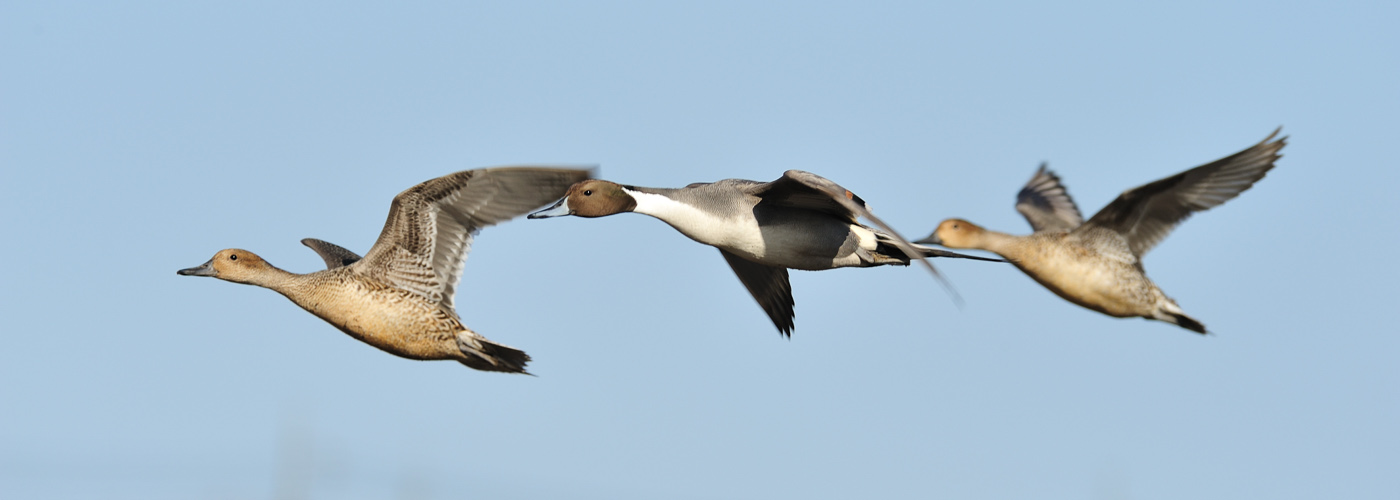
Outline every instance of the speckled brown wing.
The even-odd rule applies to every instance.
[[[1082,215],[1059,178],[1042,163],[1036,173],[1017,195],[1016,210],[1024,216],[1035,232],[1046,231],[1070,231],[1084,223]]]
[[[1194,213],[1212,208],[1232,199],[1264,177],[1280,156],[1279,152],[1286,144],[1287,137],[1271,141],[1281,130],[1276,130],[1257,145],[1216,161],[1126,191],[1092,217],[1083,227],[1102,227],[1115,231],[1126,238],[1134,255],[1141,258],[1164,238],[1179,224]]]
[[[590,178],[591,170],[528,167],[468,170],[433,179],[409,188],[394,198],[386,223],[378,240],[356,268],[358,272],[379,273],[378,278],[418,294],[450,311],[454,311],[453,300],[465,258],[479,230],[522,215],[562,198],[572,184]]]

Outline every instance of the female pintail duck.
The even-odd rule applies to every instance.
[[[558,199],[570,185],[590,177],[587,170],[522,167],[463,171],[421,183],[397,195],[392,202],[388,219],[376,243],[363,259],[349,250],[317,239],[302,240],[325,259],[328,269],[307,274],[297,274],[278,269],[248,250],[224,249],[203,265],[178,271],[178,275],[205,276],[270,288],[353,337],[392,354],[416,360],[455,360],[478,370],[523,373],[530,358],[525,352],[490,341],[464,326],[454,308],[454,298],[467,252],[479,230],[511,219]]]
[[[1287,137],[1270,142],[1278,133],[1278,129],[1260,143],[1228,157],[1126,191],[1086,222],[1057,176],[1043,165],[1018,195],[1016,208],[1034,228],[1033,235],[1019,236],[988,230],[961,219],[945,219],[929,237],[918,242],[960,249],[980,249],[1001,255],[1042,285],[1068,301],[1114,317],[1139,317],[1171,323],[1202,334],[1206,333],[1205,325],[1188,316],[1147,277],[1140,259],[1192,213],[1218,206],[1248,189],[1273,168]]]
[[[793,301],[787,269],[813,270],[907,264],[916,259],[939,279],[943,279],[924,257],[954,257],[990,260],[914,245],[873,215],[861,198],[830,180],[808,172],[789,169],[780,179],[766,183],[732,178],[711,183],[695,183],[679,189],[646,188],[588,179],[572,186],[565,197],[552,207],[530,215],[531,219],[570,215],[591,218],[626,212],[642,213],[658,218],[695,241],[718,248],[726,261],[782,334],[790,336],[794,323]],[[866,217],[882,230],[858,224],[857,217]]]

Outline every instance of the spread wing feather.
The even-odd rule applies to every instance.
[[[1083,227],[1103,227],[1117,232],[1125,237],[1133,254],[1141,258],[1193,213],[1209,209],[1236,197],[1266,175],[1280,156],[1279,152],[1286,144],[1287,136],[1273,140],[1280,130],[1276,131],[1256,145],[1221,159],[1126,191],[1092,217]]]
[[[1057,175],[1047,169],[1047,165],[1042,163],[1036,173],[1017,195],[1016,209],[1025,217],[1035,232],[1046,231],[1070,231],[1083,223],[1083,218],[1078,208]]]
[[[357,268],[364,272],[382,272],[379,278],[418,294],[450,311],[455,310],[453,301],[465,259],[477,233],[482,229],[522,215],[562,198],[572,184],[589,178],[591,172],[587,170],[523,167],[463,171],[427,181],[402,192],[393,199],[387,221],[378,240],[362,261],[369,264]]]

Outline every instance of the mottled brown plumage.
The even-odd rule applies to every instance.
[[[301,275],[278,269],[248,250],[224,249],[202,266],[178,271],[182,275],[206,276],[272,289],[353,337],[391,354],[417,360],[455,360],[478,370],[523,373],[530,357],[520,350],[489,341],[461,324],[453,301],[464,261],[477,231],[524,214],[562,196],[570,185],[589,177],[586,170],[523,167],[463,171],[418,184],[395,197],[379,239],[364,258],[338,246],[315,239],[302,240],[325,259],[328,269]]]
[[[1189,316],[1145,275],[1140,259],[1192,213],[1215,207],[1245,191],[1272,169],[1287,138],[1269,142],[1278,134],[1277,130],[1259,144],[1227,157],[1127,191],[1085,222],[1057,175],[1042,166],[1018,195],[1017,210],[1023,214],[1036,232],[1023,237],[988,230],[961,219],[947,219],[922,243],[937,244],[952,248],[987,250],[1001,255],[1042,285],[1072,303],[1115,317],[1140,317],[1168,322],[1204,334],[1205,326]]]

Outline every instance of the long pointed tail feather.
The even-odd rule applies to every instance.
[[[1184,314],[1172,312],[1165,312],[1170,319],[1164,319],[1162,320],[1193,331],[1202,334],[1208,334],[1206,327],[1200,322]]]
[[[997,258],[992,258],[975,256],[953,252],[941,249],[931,248],[915,244],[915,248],[923,252],[925,257],[936,257],[959,258],[995,262],[1007,262],[1006,260]]]

